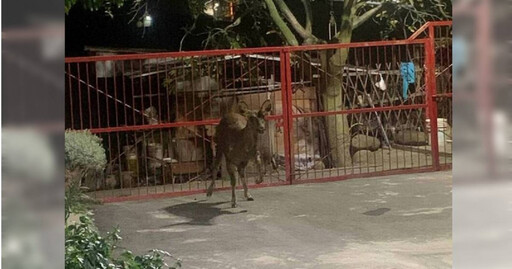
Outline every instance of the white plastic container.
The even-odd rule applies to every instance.
[[[452,131],[451,127],[448,123],[447,119],[442,118],[438,118],[437,120],[438,134],[438,143],[440,144],[444,144],[445,142],[450,143],[451,143],[452,139]],[[426,123],[427,131],[429,134],[429,145],[431,145],[431,137],[430,133],[431,133],[430,119],[426,119]]]

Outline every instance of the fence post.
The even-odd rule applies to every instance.
[[[291,131],[293,127],[292,107],[291,78],[290,74],[291,70],[289,52],[282,49],[280,52],[280,69],[281,85],[282,107],[282,114],[284,123],[283,126],[284,131],[283,133],[285,156],[285,167],[286,179],[290,185],[293,184],[293,180],[294,162],[292,159],[293,150],[292,149],[292,135]]]
[[[289,144],[290,162],[290,184],[293,184],[295,177],[295,161],[293,133],[294,124],[293,123],[293,100],[292,81],[291,58],[291,52],[285,50],[284,52],[286,59],[285,65],[286,69],[286,81],[285,86],[286,84],[287,104],[288,129],[289,128],[288,132],[288,136],[287,140]]]
[[[434,26],[429,24],[428,29],[428,40],[425,44],[425,48],[426,64],[425,68],[426,70],[426,85],[427,89],[426,93],[427,113],[427,117],[430,121],[431,150],[432,156],[433,167],[436,171],[440,170],[439,148],[438,137],[437,110],[437,102],[435,96],[437,91],[436,87],[435,60],[435,39]]]

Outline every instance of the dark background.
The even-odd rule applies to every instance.
[[[121,8],[113,10],[113,18],[100,11],[92,12],[84,9],[79,5],[74,6],[65,17],[66,29],[66,56],[80,56],[85,55],[84,46],[118,48],[136,48],[155,49],[163,51],[178,51],[181,39],[185,33],[184,27],[192,25],[193,19],[188,8],[187,0],[161,0],[159,1],[149,1],[148,12],[153,17],[153,25],[145,30],[144,36],[143,29],[136,26],[136,20],[128,24],[132,16],[128,14],[131,5],[129,1]],[[328,25],[330,8],[328,1],[314,1],[313,6],[314,32],[319,38],[328,39]],[[354,41],[378,40],[380,36],[375,23],[370,21],[356,31],[353,37]],[[185,40],[182,50],[203,50],[201,43],[205,36],[189,35]],[[200,16],[197,29],[194,33],[204,32],[207,27],[217,23],[207,16]],[[304,15],[301,1],[290,1],[289,6],[300,21]],[[336,19],[340,19],[341,3],[336,2],[334,7]],[[269,45],[280,45],[277,43]]]

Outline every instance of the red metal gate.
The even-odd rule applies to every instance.
[[[235,96],[256,110],[266,99],[271,100],[274,108],[260,146],[264,160],[268,165],[264,183],[257,185],[251,179],[256,170],[249,168],[247,172],[251,187],[268,186],[410,172],[439,170],[451,162],[451,151],[440,154],[437,115],[446,116],[447,126],[451,125],[451,109],[438,105],[440,98],[451,98],[451,78],[440,86],[435,70],[441,67],[451,73],[451,54],[435,58],[440,48],[436,40],[451,41],[451,35],[442,36],[433,34],[437,28],[451,26],[450,22],[428,24],[409,40],[307,46],[124,55],[66,58],[66,128],[78,130],[87,129],[101,137],[107,153],[108,164],[105,173],[85,184],[92,188],[96,197],[106,201],[116,201],[146,197],[169,196],[205,192],[207,183],[205,175],[214,155],[214,128],[222,115],[232,107]],[[348,51],[346,64],[334,71],[322,61],[344,49]],[[334,83],[338,96],[327,98],[325,89]],[[224,172],[216,185],[223,189],[229,186]],[[402,69],[409,66],[413,77],[405,78]],[[277,170],[270,167],[271,161],[278,164]]]
[[[442,169],[451,169],[452,159],[452,133],[451,129],[452,123],[452,91],[453,87],[452,80],[452,21],[443,21],[439,22],[429,22],[422,27],[407,40],[412,40],[423,36],[429,40],[426,44],[427,62],[428,93],[427,103],[429,106],[429,118],[438,120],[430,122],[432,130],[438,130],[431,132],[432,147],[432,153],[434,160],[434,166],[437,170]]]

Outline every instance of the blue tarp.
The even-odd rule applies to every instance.
[[[409,84],[414,83],[415,81],[415,70],[414,63],[412,62],[402,62],[400,67],[401,75],[403,82],[403,98],[406,99],[408,98],[408,90]]]

